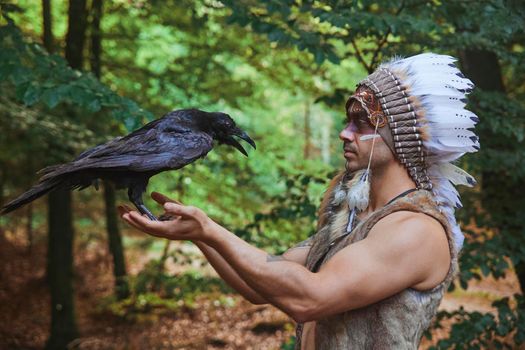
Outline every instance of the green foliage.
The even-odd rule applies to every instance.
[[[440,328],[443,320],[451,319],[454,321],[449,338],[439,341],[436,345],[431,347],[432,350],[443,349],[484,349],[488,348],[501,349],[515,349],[517,345],[525,343],[525,316],[518,311],[523,309],[525,300],[522,295],[515,295],[513,299],[505,298],[496,301],[491,305],[497,309],[497,316],[491,313],[467,312],[461,306],[459,310],[451,312],[441,311],[435,321],[435,327]],[[510,305],[515,301],[519,305]],[[428,331],[426,336],[430,338]]]
[[[343,102],[358,80],[392,54],[410,55],[424,50],[459,55],[467,48],[487,50],[496,54],[501,66],[506,93],[476,91],[469,105],[481,118],[477,132],[481,134],[482,151],[463,160],[461,165],[482,181],[485,169],[495,170],[514,194],[497,188],[461,192],[464,208],[456,212],[468,237],[461,258],[461,271],[457,283],[467,289],[469,281],[488,276],[501,278],[525,260],[524,216],[516,209],[525,207],[524,198],[519,192],[525,179],[524,145],[524,28],[525,9],[520,1],[491,0],[482,2],[401,0],[391,1],[234,1],[104,2],[103,31],[103,65],[101,83],[88,73],[71,70],[59,54],[49,55],[37,43],[42,33],[37,6],[28,0],[19,0],[17,6],[1,2],[0,51],[0,132],[0,194],[10,196],[34,181],[33,173],[42,166],[71,158],[76,152],[138,126],[155,116],[160,116],[169,110],[191,106],[228,112],[259,144],[246,160],[235,151],[219,146],[207,158],[179,171],[155,176],[149,187],[197,206],[247,240],[278,254],[314,231],[315,213],[330,172],[342,165],[341,157],[320,157],[340,153],[340,143],[322,140],[336,140],[336,121],[343,118]],[[490,345],[503,348],[523,342],[523,304],[521,296],[495,301],[499,316],[462,310],[439,314],[435,328],[450,318],[454,323],[450,338],[439,342],[437,348],[475,349]],[[194,301],[197,294],[223,290],[219,282],[190,274],[171,276],[159,271],[159,261],[153,261],[135,278],[133,296],[121,303],[111,303],[114,315],[144,315],[153,310],[175,310]],[[66,31],[65,4],[54,2],[54,27],[59,42]],[[493,198],[494,207],[479,208],[489,197]],[[314,154],[305,159],[307,143],[312,145]],[[312,133],[308,139],[305,130],[306,121],[310,122]],[[93,195],[86,191],[83,200]]]
[[[288,341],[283,344],[282,345],[280,349],[283,350],[294,350],[295,348],[296,341],[295,336],[292,336]]]
[[[271,209],[268,213],[256,213],[252,221],[243,228],[234,230],[235,233],[246,240],[262,247],[273,250],[274,253],[282,253],[290,247],[298,242],[303,240],[315,233],[315,224],[320,196],[316,196],[312,199],[309,188],[313,184],[325,186],[333,174],[327,174],[326,176],[320,177],[303,174],[287,177],[285,182],[286,190],[270,199]]]
[[[108,313],[129,322],[133,322],[156,321],[160,315],[176,312],[180,309],[180,305],[175,301],[171,299],[166,299],[161,297],[155,293],[144,293],[121,300],[116,300],[112,297],[102,300],[96,311],[102,313]]]
[[[112,109],[112,116],[126,125],[130,129],[136,128],[142,122],[151,119],[152,115],[141,109],[132,101],[120,96],[101,83],[91,73],[84,73],[71,69],[63,58],[57,55],[50,55],[38,44],[27,42],[20,31],[6,13],[2,12],[7,21],[6,25],[0,26],[0,46],[2,50],[0,54],[0,81],[11,83],[16,92],[15,97],[29,107],[41,102],[51,109],[64,102],[77,106],[91,113],[97,112],[104,108]]]
[[[159,268],[160,261],[152,259],[137,276],[129,278],[131,293],[127,299],[117,300],[112,296],[103,300],[98,307],[98,312],[108,312],[113,315],[131,322],[138,322],[146,320],[154,321],[159,316],[179,311],[185,309],[191,309],[195,307],[197,298],[205,296],[216,298],[218,304],[231,307],[234,301],[225,294],[233,292],[220,278],[203,276],[200,272],[191,270],[175,275],[169,275]]]
[[[221,279],[204,277],[199,271],[189,271],[180,275],[170,275],[165,272],[163,267],[164,261],[154,259],[148,262],[144,269],[138,273],[133,282],[133,292],[138,295],[154,291],[159,292],[164,298],[186,298],[190,301],[196,296],[202,293],[215,291],[226,292],[232,292]],[[179,258],[184,253],[179,250],[174,258]]]

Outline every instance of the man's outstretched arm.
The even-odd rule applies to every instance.
[[[219,253],[209,246],[202,242],[196,241],[195,243],[205,256],[208,261],[223,280],[250,302],[254,304],[264,304],[268,303],[268,300],[262,296],[249,286]]]
[[[219,253],[213,248],[201,241],[196,241],[195,243],[199,248],[216,271],[225,281],[227,283],[249,301],[254,304],[265,304],[270,302],[267,299],[250,287],[243,279]],[[281,255],[275,257],[275,259],[282,259],[295,262],[304,265],[306,261],[306,257],[310,247],[309,239],[291,248]]]
[[[223,280],[246,299],[254,304],[265,304],[269,301],[249,286],[220,254],[211,247],[201,241],[194,242],[204,255],[208,261]],[[304,241],[287,250],[280,258],[295,262],[304,265],[311,245],[310,238]],[[157,192],[152,192],[152,198],[163,206],[166,203],[181,203]],[[119,206],[120,215],[131,212],[131,208],[124,206]]]
[[[180,217],[176,220],[168,222],[153,222],[135,212],[122,215],[126,221],[141,230],[155,236],[171,239],[186,239],[203,242],[211,247],[225,259],[246,284],[268,301],[281,309],[298,321],[303,322],[365,306],[383,299],[409,287],[429,287],[437,284],[445,277],[449,264],[448,245],[444,231],[438,222],[423,214],[412,213],[398,215],[394,213],[381,220],[370,233],[368,238],[344,248],[328,261],[318,273],[312,273],[303,266],[297,263],[270,256],[260,249],[251,246],[207,217],[200,209],[173,204],[165,204],[166,210]],[[436,269],[435,265],[444,267]]]

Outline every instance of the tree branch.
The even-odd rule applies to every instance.
[[[376,66],[377,62],[378,55],[384,45],[387,41],[388,37],[391,33],[392,32],[392,28],[393,27],[389,26],[387,31],[384,36],[380,41],[377,46],[376,50],[374,52],[372,59],[370,63],[370,67],[373,68]],[[398,16],[404,8],[405,4],[405,1],[401,1],[401,5],[398,9],[395,14],[395,16]]]
[[[350,38],[352,39],[350,41],[355,52],[355,54],[359,62],[364,66],[368,73],[372,73],[371,70],[371,68],[366,62],[362,56],[362,55],[355,42],[354,38]]]

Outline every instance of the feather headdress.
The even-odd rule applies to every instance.
[[[454,215],[454,209],[462,207],[458,192],[454,186],[461,185],[472,186],[477,183],[473,177],[452,163],[468,152],[475,152],[479,150],[479,139],[472,130],[480,119],[473,113],[465,109],[466,96],[474,87],[473,83],[462,74],[454,64],[456,60],[453,56],[425,53],[406,58],[397,57],[381,64],[377,70],[359,83],[355,94],[348,101],[356,100],[368,111],[372,110],[371,100],[380,106],[382,118],[386,118],[377,131],[399,160],[405,167],[418,188],[431,190],[440,209],[450,222],[458,251],[462,246],[464,237]],[[372,90],[374,99],[369,98],[364,90]],[[376,110],[374,122],[379,120]]]

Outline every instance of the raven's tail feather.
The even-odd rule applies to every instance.
[[[70,164],[56,164],[58,165],[54,165],[48,166],[36,172],[41,176],[40,181],[50,180],[58,175],[60,175],[59,173],[61,170],[70,168]]]
[[[42,181],[15,199],[4,205],[0,210],[0,215],[4,215],[40,197],[56,188],[61,185],[62,181],[58,178],[54,178]]]

